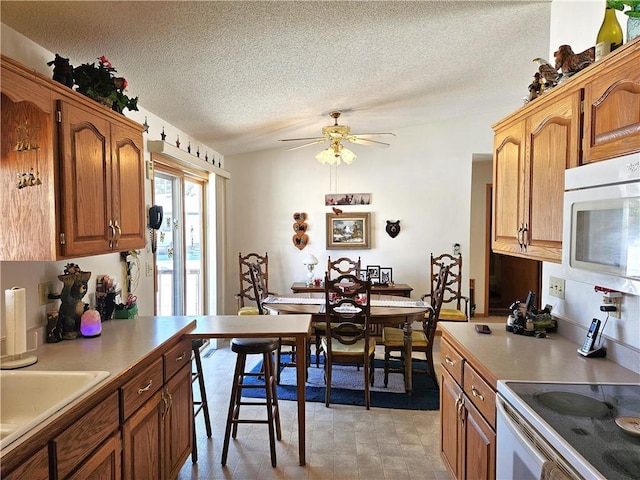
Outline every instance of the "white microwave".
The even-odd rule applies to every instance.
[[[564,274],[568,278],[635,295],[640,295],[640,154],[635,154],[566,170],[563,218],[563,257]]]

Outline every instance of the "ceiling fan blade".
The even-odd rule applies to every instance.
[[[328,139],[324,137],[320,138],[319,138],[312,142],[303,144],[304,145],[300,145],[286,149],[286,151],[290,151],[302,148],[309,146],[327,141],[328,141]]]
[[[325,137],[305,137],[303,138],[297,138],[281,139],[277,140],[280,141],[284,141],[282,142],[290,141],[294,141],[313,140],[324,140],[327,138]]]
[[[388,147],[391,145],[390,144],[382,142],[366,139],[361,138],[353,136],[350,136],[345,139],[351,143],[374,146],[384,147]]]
[[[388,135],[393,136],[397,136],[393,133],[386,133],[381,132],[377,133],[356,133],[352,134],[353,136],[361,138],[366,138],[380,136]]]

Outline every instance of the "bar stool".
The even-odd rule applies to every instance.
[[[236,439],[238,423],[253,423],[268,424],[271,459],[272,467],[276,466],[275,438],[281,441],[281,430],[273,361],[272,355],[279,347],[279,338],[235,338],[231,340],[231,350],[237,353],[237,358],[227,419],[221,464],[225,466],[229,447],[230,436]],[[240,419],[239,414],[241,405],[267,405],[267,420],[251,419]],[[245,371],[247,354],[263,354],[263,371],[254,373]],[[253,402],[242,401],[242,389],[265,388],[265,402]],[[252,385],[244,385],[244,377],[264,377],[264,383]]]
[[[193,391],[193,383],[198,382],[200,397],[200,401],[193,401],[194,410],[193,419],[193,427],[192,450],[191,455],[193,463],[197,463],[198,459],[196,431],[195,419],[200,412],[203,412],[206,431],[208,439],[212,437],[212,430],[208,405],[204,378],[200,353],[200,349],[204,343],[203,339],[192,340],[193,361],[194,359],[196,370],[192,372],[192,393]]]

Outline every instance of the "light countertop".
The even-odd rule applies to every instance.
[[[551,381],[593,383],[640,383],[640,374],[625,368],[605,358],[586,358],[576,353],[579,345],[555,333],[549,333],[545,339],[515,334],[505,331],[505,323],[490,323],[491,334],[480,334],[475,331],[475,324],[480,322],[459,323],[449,322],[438,322],[444,338],[464,355],[495,388],[498,380]]]

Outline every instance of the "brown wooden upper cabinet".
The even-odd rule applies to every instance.
[[[637,47],[633,55],[629,55],[604,70],[601,75],[592,77],[584,86],[584,117],[585,125],[583,145],[584,151],[583,163],[589,163],[608,159],[635,152],[640,151],[640,46]]]
[[[121,126],[83,106],[61,101],[59,102],[61,166],[63,183],[67,191],[62,200],[61,250],[65,256],[82,256],[113,251],[123,251],[144,247],[144,194],[142,140],[140,133],[133,129]]]
[[[2,55],[1,65],[2,85],[2,154],[0,170],[4,184],[1,188],[0,208],[4,213],[0,221],[0,261],[48,261],[143,248],[145,243],[143,128],[137,123],[33,71]],[[40,184],[18,188],[19,176],[32,173],[40,180]],[[35,148],[21,150],[16,148],[26,130]]]
[[[578,168],[583,164],[640,151],[640,70],[631,66],[640,64],[640,39],[631,42],[596,64],[589,67],[557,87],[494,125],[494,150],[492,224],[492,248],[496,253],[558,263],[562,261],[562,226],[564,183],[564,173],[567,168]]]

